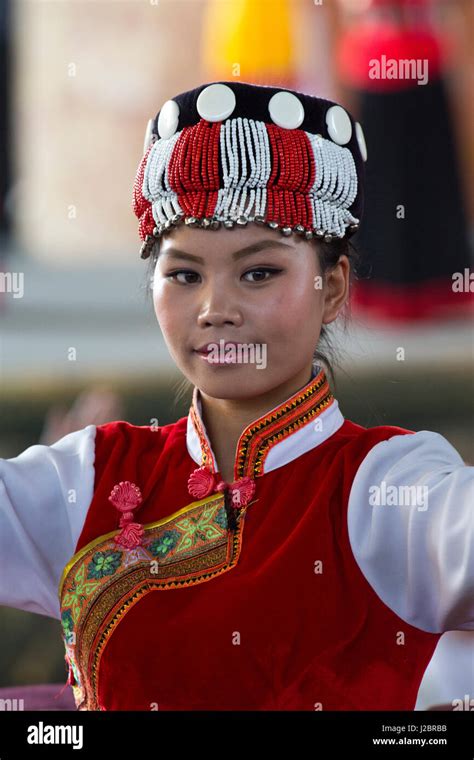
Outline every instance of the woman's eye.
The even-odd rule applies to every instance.
[[[256,269],[250,270],[244,274],[244,276],[248,274],[258,274],[265,273],[275,274],[282,271],[281,269],[277,269],[265,267]],[[256,280],[250,280],[250,282],[263,282],[270,278],[265,277],[263,278],[259,278]]]
[[[169,273],[169,274],[165,276],[170,279],[174,279],[178,277],[178,275],[183,275],[187,276],[189,275],[194,276],[198,276],[197,273],[196,273],[191,270],[177,270],[179,271]],[[193,284],[188,281],[176,280],[181,284]]]
[[[195,280],[190,281],[187,277],[199,277],[199,275],[191,270],[177,270],[179,271],[172,272],[166,275],[167,279],[171,279],[176,281],[181,284],[192,284],[197,281]],[[249,275],[274,274],[281,272],[283,270],[267,267],[247,271],[243,276]],[[263,277],[257,277],[257,279],[246,280],[255,283],[263,282],[270,278],[265,276]],[[181,274],[185,279],[178,279]]]

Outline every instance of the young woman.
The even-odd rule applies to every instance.
[[[61,618],[71,683],[79,710],[413,710],[422,676],[444,631],[474,629],[474,547],[472,517],[474,473],[445,438],[432,431],[415,432],[390,425],[366,429],[343,417],[324,371],[318,346],[325,327],[347,304],[353,255],[348,241],[362,214],[363,167],[366,151],[361,127],[338,104],[289,90],[230,82],[204,85],[168,101],[149,124],[133,195],[145,257],[149,257],[154,307],[164,338],[179,370],[194,387],[190,414],[167,426],[136,426],[123,421],[83,428],[48,446],[32,446],[17,458],[1,462],[1,603]]]

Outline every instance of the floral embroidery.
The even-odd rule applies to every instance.
[[[147,548],[155,558],[158,555],[164,557],[176,546],[180,533],[175,530],[169,530],[164,532],[160,538],[150,543]]]
[[[71,609],[66,609],[62,611],[61,618],[61,622],[64,633],[65,641],[69,644],[74,643],[74,623]]]
[[[194,514],[185,515],[179,520],[177,520],[176,525],[182,532],[180,540],[180,547],[188,549],[194,548],[199,545],[204,545],[211,540],[218,537],[221,533],[223,528],[222,523],[216,523],[216,509],[206,507],[200,511]]]
[[[70,578],[68,583],[64,586],[63,606],[71,608],[73,620],[76,620],[80,610],[86,602],[93,590],[97,584],[97,580],[93,579],[89,580],[85,580],[86,568],[86,564],[81,564],[76,574]]]
[[[101,579],[105,576],[113,575],[121,563],[122,552],[110,550],[103,552],[96,552],[93,556],[88,568],[87,578]]]
[[[225,507],[222,507],[217,513],[215,520],[215,521],[223,530],[227,529],[228,525],[227,513],[226,512]]]

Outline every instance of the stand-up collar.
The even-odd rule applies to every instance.
[[[339,409],[338,402],[332,395],[324,370],[320,368],[315,368],[310,381],[302,388],[283,402],[249,424],[242,432],[237,443],[234,465],[234,480],[247,476],[257,478],[295,459],[323,442],[339,429],[344,422],[344,418]],[[188,416],[186,438],[188,453],[199,466],[207,466],[214,473],[218,471],[218,465],[202,419],[202,406],[199,388],[195,387]]]

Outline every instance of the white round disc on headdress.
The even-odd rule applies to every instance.
[[[177,129],[178,125],[180,109],[178,103],[174,100],[167,100],[161,108],[158,120],[158,130],[159,136],[163,139],[168,139],[174,135]]]
[[[199,115],[205,120],[213,122],[221,121],[229,117],[234,111],[236,104],[236,98],[234,93],[231,88],[223,84],[217,83],[208,86],[201,91],[197,99],[196,106]]]
[[[300,100],[293,93],[282,91],[273,95],[268,104],[268,109],[273,122],[282,128],[291,129],[297,129],[303,122],[305,115],[304,108]]]
[[[350,141],[352,134],[352,127],[350,119],[346,111],[339,105],[330,107],[326,114],[326,122],[328,130],[328,133],[332,141],[340,145],[345,145]]]

